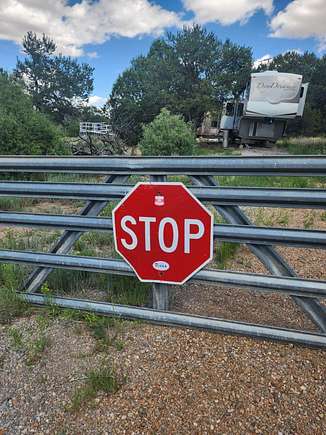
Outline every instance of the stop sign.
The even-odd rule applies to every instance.
[[[138,183],[131,191],[117,206],[112,212],[115,246],[116,250],[131,266],[140,280],[145,281],[176,284],[182,284],[212,259],[213,253],[213,216],[192,194],[182,183]]]

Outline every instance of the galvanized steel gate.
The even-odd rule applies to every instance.
[[[131,318],[136,318],[166,324],[172,324],[293,342],[316,346],[326,346],[326,307],[318,300],[326,297],[326,282],[298,278],[294,271],[272,246],[277,245],[326,249],[326,232],[314,230],[284,229],[254,226],[240,206],[326,209],[326,189],[290,189],[219,187],[213,176],[229,175],[290,176],[326,176],[326,158],[317,156],[301,157],[196,157],[147,158],[107,157],[0,157],[0,173],[16,172],[79,173],[106,175],[105,183],[92,184],[80,183],[0,182],[0,196],[83,200],[87,201],[79,215],[59,215],[0,212],[0,224],[11,226],[23,226],[66,230],[48,254],[42,253],[0,250],[0,262],[35,265],[35,269],[24,284],[20,294],[30,303],[44,305],[48,301],[38,291],[54,268],[62,268],[114,274],[133,275],[131,267],[121,260],[71,256],[67,255],[85,231],[112,231],[112,222],[110,218],[97,217],[109,201],[122,199],[130,190],[132,185],[125,185],[131,175],[149,176],[152,181],[168,181],[168,175],[187,175],[192,181],[191,190],[199,200],[212,205],[228,224],[218,224],[214,226],[214,236],[224,241],[245,243],[272,274],[262,275],[207,269],[198,272],[193,279],[208,282],[248,288],[260,291],[280,292],[291,296],[297,304],[318,328],[318,333],[272,327],[178,313],[168,312],[170,285],[153,284],[153,309],[142,308],[60,297],[54,297],[53,302],[60,306]]]

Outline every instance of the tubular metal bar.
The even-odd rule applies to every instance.
[[[27,280],[23,283],[22,290],[32,293],[37,291],[43,284],[52,270],[51,268],[43,268],[37,267],[27,278]],[[70,251],[75,243],[81,236],[83,232],[75,231],[65,231],[64,233],[54,245],[49,252],[65,254]],[[81,211],[81,216],[97,216],[105,207],[107,203],[107,200],[103,201],[88,201]],[[109,184],[116,183],[124,183],[129,177],[125,175],[113,175],[108,177],[107,176],[105,183]]]
[[[170,312],[160,311],[143,308],[111,304],[86,300],[75,299],[59,297],[52,297],[51,302],[58,306],[63,308],[74,309],[93,312],[100,314],[117,316],[123,318],[140,319],[145,321],[167,325],[181,326],[189,328],[195,328],[230,334],[238,334],[263,339],[275,340],[294,343],[308,346],[321,347],[326,347],[326,336],[321,334],[295,330],[291,329],[284,329],[248,323],[231,321],[215,318],[197,316]],[[48,302],[46,295],[20,293],[21,297],[27,302],[36,305],[45,306]]]
[[[253,243],[265,245],[278,244],[297,247],[326,249],[326,231],[265,227],[259,227],[243,225],[214,224],[214,238],[223,241],[239,243]],[[71,231],[83,232],[88,231],[113,231],[112,218],[84,217],[73,215],[63,215],[31,214],[4,212],[0,212],[0,224],[8,226],[21,226],[41,228],[64,229]]]
[[[264,207],[317,208],[326,208],[326,190],[322,189],[284,189],[262,188],[241,188],[210,186],[204,187],[190,187],[191,191],[200,201],[214,203],[217,205],[236,205]],[[90,200],[103,201],[122,199],[135,186],[101,183],[96,184],[84,183],[52,183],[30,182],[2,182],[0,186],[0,196],[31,197],[38,198]]]
[[[273,275],[280,276],[287,276],[296,277],[296,273],[294,271],[276,250],[271,246],[262,246],[258,244],[250,244],[247,245],[252,252]],[[293,299],[297,305],[301,308],[322,332],[326,332],[326,309],[319,301],[311,298],[293,296]],[[231,224],[246,225],[251,225],[251,221],[238,206],[220,206],[214,205],[215,209]],[[212,177],[206,176],[201,177],[192,177],[193,181],[198,185],[205,186],[217,186],[215,181]]]
[[[192,279],[206,282],[243,287],[271,292],[281,292],[294,295],[326,298],[326,281],[306,280],[297,278],[273,276],[216,270],[212,269],[204,269],[196,273]],[[14,251],[0,250],[0,262],[6,263],[29,264],[36,264],[48,268],[60,268],[76,270],[83,270],[93,272],[98,272],[121,275],[134,275],[132,268],[126,263],[120,260],[99,258],[49,254],[21,251]]]
[[[47,157],[7,156],[0,158],[0,172],[59,172],[82,173],[113,174],[133,174],[164,175],[173,174],[206,175],[271,175],[294,176],[322,176],[326,174],[326,156],[299,156],[241,157],[146,157]]]

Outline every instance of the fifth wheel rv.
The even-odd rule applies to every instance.
[[[255,73],[251,74],[251,79],[246,88],[242,96],[239,100],[228,101],[224,106],[220,124],[220,130],[223,134],[223,143],[224,147],[228,146],[229,141],[236,142],[247,145],[263,145],[267,143],[274,143],[285,134],[287,121],[298,117],[302,117],[308,88],[308,83],[302,84],[302,75],[286,73],[280,73],[276,71],[268,71],[260,73]]]

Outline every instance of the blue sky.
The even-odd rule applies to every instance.
[[[213,32],[222,40],[228,38],[238,43],[252,47],[255,60],[267,55],[271,56],[290,50],[311,50],[322,56],[326,47],[326,32],[324,24],[326,19],[326,0],[178,0],[172,1],[160,0],[63,0],[0,0],[0,66],[10,70],[15,66],[17,56],[21,57],[19,42],[27,30],[32,30],[38,33],[49,33],[57,42],[62,53],[76,56],[80,62],[86,61],[95,67],[95,87],[92,102],[100,104],[109,94],[113,84],[119,74],[129,65],[132,58],[147,52],[153,40],[167,30],[176,31],[185,23],[198,22]]]

